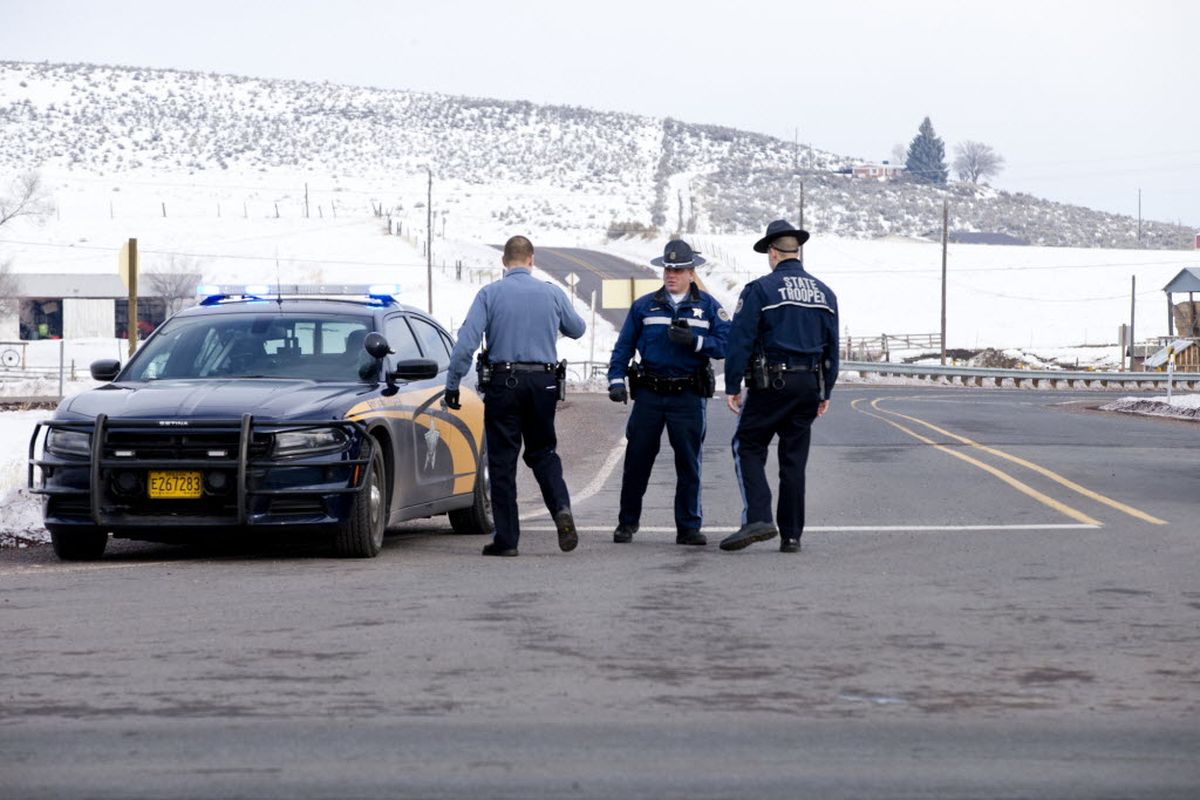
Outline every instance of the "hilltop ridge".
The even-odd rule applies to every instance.
[[[502,222],[591,232],[632,224],[662,229],[723,234],[758,230],[763,220],[785,214],[795,219],[803,182],[806,225],[813,231],[854,238],[921,237],[940,230],[942,201],[949,198],[953,230],[1004,233],[1041,246],[1180,249],[1192,247],[1192,229],[1160,222],[1143,222],[1140,243],[1135,219],[971,184],[929,185],[857,179],[837,173],[860,159],[792,144],[771,136],[715,126],[576,107],[161,69],[73,64],[0,62],[0,174],[40,168],[108,178],[129,174],[200,176],[304,170],[339,181],[395,175],[414,176],[432,164],[439,177],[470,186],[504,187],[489,213]]]

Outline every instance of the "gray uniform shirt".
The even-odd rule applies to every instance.
[[[515,267],[506,270],[504,278],[482,288],[478,293],[458,334],[458,338],[452,353],[446,383],[446,390],[458,389],[461,379],[471,367],[472,357],[486,334],[491,362],[517,362],[552,363],[557,361],[556,342],[559,333],[574,339],[581,338],[586,328],[584,320],[575,312],[565,294],[556,286],[534,278],[528,268]]]

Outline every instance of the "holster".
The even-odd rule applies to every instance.
[[[770,378],[768,374],[767,363],[765,355],[761,353],[757,353],[750,358],[745,377],[746,384],[748,388],[763,390],[769,387],[770,383]]]
[[[477,387],[482,388],[491,384],[493,375],[493,371],[489,359],[489,353],[488,349],[484,348],[476,356]]]
[[[627,376],[629,387],[629,395],[631,399],[636,399],[639,390],[641,386],[642,377],[645,373],[643,366],[637,362],[632,362],[627,371]]]
[[[695,376],[695,381],[697,392],[701,397],[710,398],[714,396],[716,387],[714,371],[710,360],[705,365],[704,369],[697,372]]]
[[[565,401],[566,397],[566,382],[567,362],[565,359],[559,361],[555,369],[555,373],[558,401]]]

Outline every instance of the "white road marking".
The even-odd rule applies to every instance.
[[[615,467],[623,458],[627,442],[623,435],[620,440],[612,449],[592,481],[580,491],[572,493],[572,505],[580,504],[594,495],[602,488]],[[519,516],[519,521],[548,516],[549,512],[543,508],[542,509]],[[545,528],[545,530],[556,530],[553,528]]]
[[[841,526],[805,526],[804,533],[815,532],[987,532],[1065,530],[1098,530],[1103,526],[1078,523],[1048,523],[1042,524],[950,525],[863,525]],[[673,526],[640,526],[638,533],[673,533],[677,530]],[[739,528],[730,526],[704,526],[701,532],[712,533],[734,533]],[[577,526],[578,532],[610,532],[616,527],[615,526]],[[553,526],[522,526],[522,531],[555,531]]]

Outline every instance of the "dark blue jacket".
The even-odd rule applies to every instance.
[[[642,296],[634,302],[626,318],[611,356],[608,377],[611,385],[623,382],[635,350],[640,354],[641,363],[651,374],[668,377],[688,377],[705,368],[710,358],[721,359],[725,357],[727,337],[730,325],[728,314],[712,296],[700,290],[692,283],[687,294],[678,306],[674,306],[664,287],[653,293]],[[669,340],[668,329],[674,319],[684,319],[698,336],[695,348],[691,349]]]
[[[837,299],[829,287],[806,272],[798,259],[788,259],[779,262],[773,272],[747,284],[740,296],[730,332],[725,367],[726,394],[738,394],[745,371],[752,355],[760,351],[766,355],[768,363],[801,363],[807,360],[823,359],[825,399],[829,398],[838,374],[839,360],[839,328]]]

